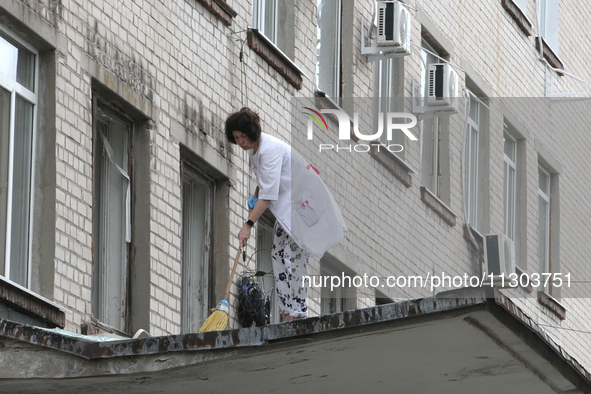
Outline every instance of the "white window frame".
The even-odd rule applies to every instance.
[[[212,249],[212,229],[215,195],[215,182],[188,161],[182,160],[182,173],[182,258],[181,317],[181,327],[182,333],[197,332],[209,313],[209,267],[211,258],[210,253]],[[200,200],[199,192],[205,193],[205,201]]]
[[[318,89],[331,98],[335,99],[340,96],[341,44],[342,7],[342,0],[317,0],[317,38],[316,55],[317,59],[316,64],[316,82]],[[329,85],[325,80],[326,77],[321,76],[321,59],[320,55],[322,46],[320,36],[321,32],[320,23],[320,4],[325,1],[334,1],[338,10],[338,14],[335,16],[336,20],[336,24],[333,28],[335,36],[333,37],[336,44],[332,46],[334,59],[335,61],[332,67],[332,72]],[[325,87],[330,85],[330,90]],[[328,53],[327,51],[323,51],[323,53]]]
[[[480,105],[479,101],[470,96],[468,97],[470,110],[475,106],[476,118],[475,120],[470,113],[468,117],[469,133],[468,137],[467,168],[468,175],[467,179],[468,183],[468,222],[473,228],[478,229],[478,197],[479,189],[478,185],[479,167],[479,142],[480,126],[482,118]]]
[[[538,178],[538,194],[539,198],[538,202],[539,214],[539,243],[543,239],[544,244],[544,251],[541,250],[541,244],[539,247],[538,253],[540,274],[551,272],[550,261],[550,250],[551,230],[550,225],[551,205],[551,174],[540,165],[538,168],[538,177],[542,176],[546,177],[546,190],[542,190],[540,187],[540,182]],[[546,277],[542,277],[540,288],[543,291],[547,294],[550,294],[550,281],[545,281]],[[545,222],[542,224],[542,210],[545,210]],[[543,200],[545,206],[540,205],[540,199]],[[544,282],[548,283],[544,288]]]
[[[425,187],[438,197],[440,197],[440,179],[439,175],[440,167],[440,160],[439,155],[440,151],[440,120],[437,116],[421,120],[421,185]],[[436,50],[423,39],[421,44],[427,51],[421,50],[421,85],[423,89],[423,97],[428,97],[428,64],[439,63],[440,59],[427,52],[428,51],[439,55]],[[432,137],[427,140],[427,130]],[[427,151],[427,147],[431,148]]]
[[[516,230],[516,200],[517,178],[517,167],[516,163],[517,159],[517,141],[505,128],[504,135],[504,199],[505,233],[509,238],[515,242]],[[513,159],[507,155],[507,144],[510,144],[509,148],[512,152]]]
[[[548,46],[558,55],[559,43],[559,0],[538,0],[537,3],[538,9],[539,31],[540,35],[545,41]]]
[[[29,90],[7,75],[0,71],[0,87],[10,92],[11,97],[10,110],[10,134],[9,138],[10,142],[8,162],[8,186],[7,190],[6,225],[6,247],[4,255],[4,277],[11,282],[11,263],[12,259],[11,246],[13,198],[14,170],[14,144],[16,100],[17,95],[29,102],[33,106],[32,117],[31,141],[30,176],[29,210],[27,250],[27,255],[25,263],[26,267],[26,278],[23,284],[17,280],[13,282],[30,289],[32,280],[31,276],[32,268],[32,261],[31,256],[32,252],[33,226],[34,199],[35,169],[34,160],[36,156],[37,121],[38,103],[39,77],[39,55],[38,51],[26,42],[22,40],[8,30],[0,26],[0,32],[28,50],[34,55],[34,82],[33,91]]]

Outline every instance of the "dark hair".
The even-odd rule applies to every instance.
[[[225,125],[225,133],[228,142],[236,144],[233,134],[233,131],[239,131],[245,134],[251,142],[256,142],[260,138],[261,130],[259,115],[248,107],[243,107],[242,109],[229,115],[226,120]]]

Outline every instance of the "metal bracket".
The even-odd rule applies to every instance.
[[[366,56],[367,60],[371,62],[392,58],[402,57],[410,55],[410,52],[399,52],[400,47],[394,46],[391,47],[387,46],[383,47],[371,46],[371,37],[368,37],[370,44],[369,46],[366,45],[365,26],[362,21],[361,35],[361,53]]]
[[[422,94],[422,87],[413,77],[412,82],[412,95],[411,99],[412,105],[412,113],[416,115],[418,120],[428,119],[448,115],[452,115],[459,112],[451,106],[429,106],[424,104],[425,99]]]

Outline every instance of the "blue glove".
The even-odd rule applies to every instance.
[[[251,196],[247,203],[248,206],[250,210],[254,209],[255,206],[258,199],[257,197]]]

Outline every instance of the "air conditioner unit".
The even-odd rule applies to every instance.
[[[510,238],[503,234],[494,234],[492,235],[484,235],[484,252],[486,271],[489,274],[493,274],[497,276],[503,275],[507,276],[510,274],[515,272],[515,254],[514,243]]]
[[[438,63],[434,64],[430,64],[428,68],[428,89],[427,106],[443,106],[448,107],[447,110],[457,112],[459,91],[458,86],[458,75],[448,63]]]
[[[378,28],[377,45],[381,47],[392,47],[384,50],[391,52],[401,52],[410,54],[411,50],[411,15],[407,8],[399,1],[378,1]]]

